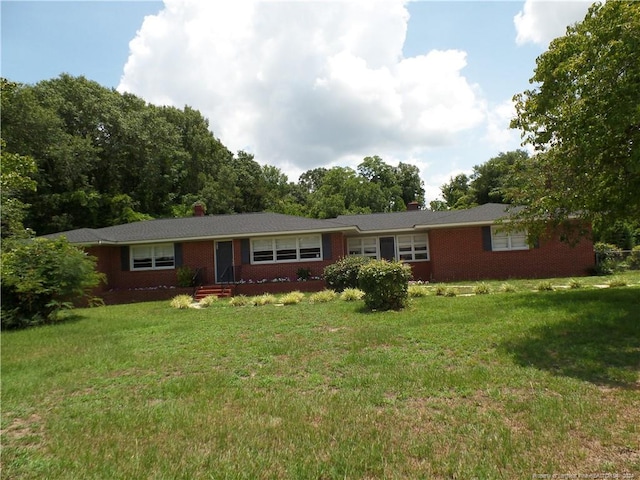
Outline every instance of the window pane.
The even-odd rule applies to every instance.
[[[300,258],[303,259],[320,258],[321,253],[319,247],[314,247],[316,248],[311,248],[301,249],[300,252]]]
[[[253,252],[253,262],[264,262],[273,261],[273,243],[271,239],[266,240],[263,239],[259,240],[252,240]]]
[[[132,267],[134,269],[145,269],[153,267],[152,254],[152,248],[145,246],[138,246],[136,247],[132,247],[131,250],[133,260]]]
[[[528,245],[527,240],[526,233],[522,232],[513,232],[511,235],[511,249],[528,249]]]

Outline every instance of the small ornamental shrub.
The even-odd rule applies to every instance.
[[[358,274],[362,266],[372,261],[370,258],[358,256],[348,256],[333,264],[327,266],[324,270],[324,278],[328,287],[337,292],[341,292],[348,288],[358,288]]]
[[[429,288],[424,285],[412,284],[410,284],[408,288],[408,293],[409,297],[415,298],[428,296],[429,292]]]
[[[262,294],[264,295],[255,296],[251,298],[252,304],[255,306],[260,306],[271,305],[277,303],[277,299],[274,295],[270,294]]]
[[[516,291],[516,287],[513,285],[509,283],[503,283],[500,288],[500,291],[503,292],[508,293],[512,293]]]
[[[608,282],[607,280],[607,284],[610,288],[619,287],[623,287],[628,285],[627,281],[621,277],[613,276]]]
[[[193,298],[188,295],[178,295],[171,300],[170,305],[172,308],[181,309],[187,309],[192,307],[193,302]]]
[[[326,289],[325,290],[318,292],[313,293],[310,297],[310,303],[325,303],[330,302],[336,299],[337,295],[336,291]]]
[[[364,297],[364,293],[362,290],[358,289],[350,288],[348,288],[344,290],[340,296],[340,299],[344,301],[356,301],[360,300]]]
[[[248,297],[244,295],[239,295],[232,297],[229,301],[229,305],[238,307],[245,306],[249,305],[251,303],[251,299]]]
[[[299,291],[295,291],[285,294],[279,298],[279,302],[285,305],[289,305],[296,304],[300,303],[304,298],[304,294]]]
[[[306,281],[310,279],[311,275],[311,270],[308,268],[299,268],[297,271],[297,277],[298,281]]]
[[[448,287],[444,285],[437,285],[436,287],[435,294],[437,296],[454,297],[458,294],[454,288]]]
[[[399,262],[389,262],[385,260],[376,260],[369,262],[361,267],[358,275],[359,285],[360,289],[365,292],[364,299],[365,305],[372,310],[398,310],[404,308],[408,301],[408,283],[411,278],[411,269],[409,265]]]
[[[553,286],[551,282],[546,280],[544,280],[539,282],[536,286],[536,290],[541,291],[552,291],[554,290]]]
[[[189,287],[193,286],[193,279],[195,271],[190,267],[186,266],[182,266],[177,268],[176,272],[177,282],[178,287]]]
[[[473,291],[476,295],[489,294],[491,291],[490,287],[487,283],[481,282],[483,283],[476,284],[473,289]]]
[[[580,280],[571,278],[569,281],[569,288],[572,289],[579,289],[583,287],[584,286],[582,282]]]
[[[206,308],[211,306],[219,301],[219,297],[216,295],[208,295],[200,300],[198,303],[202,308]]]

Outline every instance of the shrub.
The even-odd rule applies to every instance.
[[[429,290],[426,286],[422,285],[410,284],[408,288],[408,293],[409,297],[414,297],[412,298],[420,297],[424,297],[428,295],[429,294]]]
[[[539,282],[536,286],[536,290],[541,291],[552,291],[554,290],[553,286],[551,282],[546,280],[544,280]]]
[[[489,294],[491,291],[490,287],[487,283],[481,282],[483,283],[476,284],[473,289],[473,291],[476,295]]]
[[[406,306],[408,299],[408,283],[411,277],[411,268],[406,264],[398,262],[389,262],[385,260],[376,260],[367,263],[361,267],[358,276],[360,289],[365,292],[364,298],[365,304],[370,310],[399,310]]]
[[[280,297],[280,302],[285,305],[289,305],[296,304],[300,303],[304,298],[304,294],[302,292],[298,291],[294,291],[286,294]]]
[[[358,288],[358,274],[362,266],[367,264],[372,261],[369,257],[349,256],[343,258],[337,262],[324,268],[324,277],[328,287],[340,293],[347,288]]]
[[[234,306],[245,306],[250,305],[251,301],[247,296],[243,295],[239,295],[232,297],[229,302],[229,305]]]
[[[88,297],[92,289],[104,280],[104,276],[96,271],[96,259],[88,255],[82,250],[68,243],[66,239],[60,238],[55,240],[38,239],[12,244],[11,248],[2,252],[1,265],[1,296],[2,300],[0,322],[2,328],[19,328],[54,321],[61,310],[73,307],[73,302]]]
[[[516,287],[513,285],[509,283],[503,283],[500,288],[500,291],[508,293],[511,293],[516,291]]]
[[[623,251],[615,245],[601,242],[597,242],[594,246],[596,257],[596,266],[595,270],[597,275],[609,275],[619,270],[623,260]]]
[[[344,290],[340,296],[341,300],[348,301],[356,301],[360,300],[364,297],[364,293],[362,290],[358,289],[350,288],[348,288]]]
[[[191,296],[184,294],[178,295],[171,300],[170,305],[172,308],[181,309],[186,309],[191,308],[193,303],[193,299]]]
[[[277,299],[274,295],[266,293],[265,294],[257,296],[251,297],[251,301],[254,306],[260,306],[269,305],[277,303]]]
[[[453,288],[448,287],[444,285],[437,285],[436,287],[435,294],[436,296],[455,297],[457,294],[456,290]]]
[[[620,277],[614,276],[616,277],[612,277],[608,282],[607,280],[607,284],[610,288],[617,287],[623,287],[628,285],[627,281],[621,277]]]
[[[300,281],[308,281],[311,276],[311,270],[308,268],[299,268],[297,271],[297,279]]]
[[[569,288],[572,289],[578,289],[583,287],[583,283],[580,280],[571,278],[569,281]]]
[[[324,303],[332,301],[337,297],[337,293],[333,290],[325,289],[325,290],[318,292],[313,293],[310,298],[311,303]]]
[[[209,295],[203,298],[198,302],[201,307],[206,308],[211,306],[219,301],[219,297],[216,295]]]
[[[640,245],[638,245],[633,248],[627,260],[629,268],[636,270],[640,269]]]
[[[193,278],[195,271],[190,267],[186,266],[182,266],[176,269],[177,285],[180,287],[191,287],[193,282]]]

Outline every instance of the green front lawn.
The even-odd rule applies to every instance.
[[[409,308],[401,312],[364,313],[361,301],[236,307],[223,300],[206,309],[174,310],[165,302],[75,310],[63,324],[2,333],[2,478],[98,479],[289,478],[527,478],[543,474],[631,474],[640,477],[640,288],[638,275],[627,275],[631,285],[618,288],[584,288],[534,292],[535,282],[510,293],[448,298],[433,295],[413,299]]]

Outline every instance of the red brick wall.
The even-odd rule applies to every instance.
[[[523,278],[538,278],[562,276],[578,276],[588,274],[594,265],[593,243],[589,240],[584,238],[577,246],[572,247],[560,241],[557,235],[547,239],[541,239],[538,248],[518,251],[483,251],[482,227],[464,227],[452,229],[434,230],[429,232],[433,281]]]

